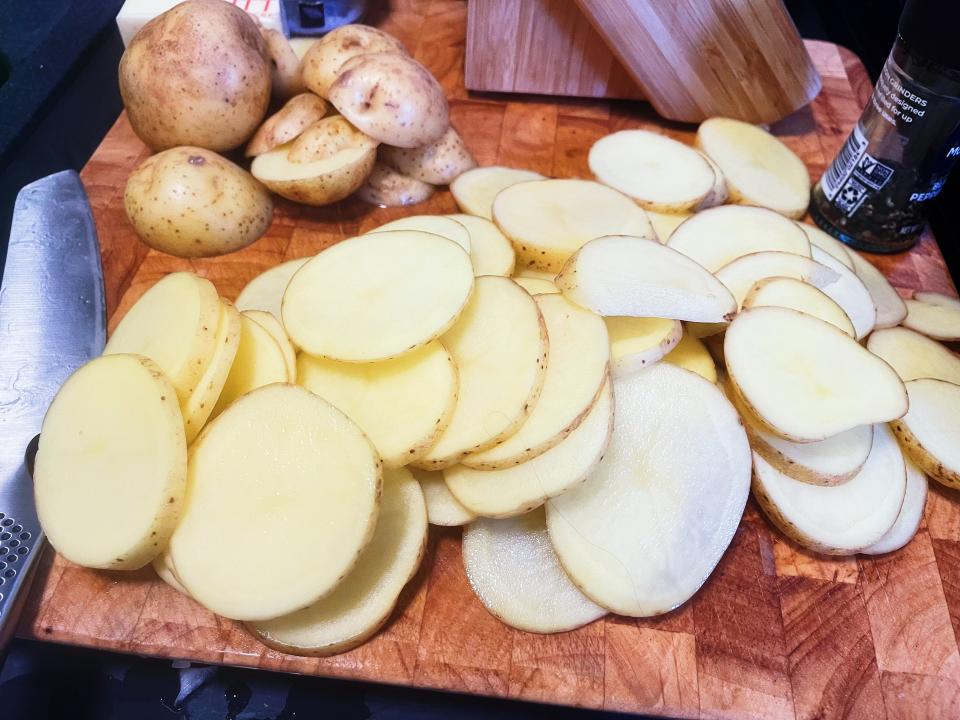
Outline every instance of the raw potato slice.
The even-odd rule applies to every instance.
[[[806,213],[810,194],[810,177],[805,163],[776,137],[759,127],[748,123],[727,118],[710,118],[699,125],[695,144],[720,167],[726,179],[730,201],[739,204],[766,207],[791,218],[800,218]]]
[[[238,310],[243,311],[252,309],[261,310],[271,313],[279,320],[281,316],[281,305],[283,294],[292,276],[311,258],[307,257],[287,261],[271,268],[253,278],[241,291],[237,298],[235,305]]]
[[[297,359],[297,371],[299,384],[331,403],[354,421],[367,435],[378,451],[386,467],[398,467],[418,458],[430,447],[449,422],[456,403],[458,386],[457,369],[450,355],[437,340],[397,358],[375,363],[346,363],[315,357],[302,352]]]
[[[520,268],[515,270],[514,275],[514,279],[519,278],[526,278],[547,280],[553,283],[556,278],[556,273],[552,272],[539,270],[527,267],[525,268]]]
[[[267,331],[276,342],[283,355],[287,371],[287,382],[296,383],[297,377],[297,363],[296,352],[283,327],[275,316],[268,312],[257,310],[247,310],[242,314],[256,322]]]
[[[960,301],[938,293],[915,293],[914,299],[905,301],[908,311],[907,317],[902,321],[904,326],[938,340],[947,341],[955,341],[960,340]]]
[[[464,226],[470,234],[470,253],[475,275],[497,275],[507,277],[512,276],[515,265],[515,255],[512,245],[492,221],[478,216],[463,214],[453,214],[445,216]]]
[[[472,469],[460,464],[444,470],[444,477],[451,493],[471,511],[479,515],[502,518],[523,514],[541,505],[550,498],[562,494],[584,481],[600,461],[608,445],[614,419],[612,389],[608,380],[585,419],[568,437],[549,450],[526,462],[506,469],[489,471]]]
[[[55,549],[68,560],[81,566],[118,570],[134,570],[148,564],[165,546],[178,521],[186,486],[187,451],[182,418],[174,389],[154,361],[138,355],[118,354],[93,359],[72,374],[58,391],[44,419],[33,475],[36,506],[41,526]]]
[[[359,645],[372,636],[389,618],[402,590],[415,574],[423,557],[427,539],[427,511],[421,487],[406,469],[399,469],[386,472],[379,517],[373,537],[353,569],[331,594],[306,609],[275,619],[251,624],[250,629],[267,645],[281,651],[299,655],[324,656],[345,652]]]
[[[880,540],[894,525],[904,500],[906,487],[906,474],[904,460],[893,434],[887,425],[880,423],[873,426],[874,436],[870,455],[859,473],[847,482],[834,486],[818,486],[796,480],[777,470],[758,454],[754,453],[753,492],[759,503],[772,522],[787,535],[802,545],[821,553],[832,555],[850,555],[864,550]]]
[[[443,334],[461,314],[473,290],[473,272],[469,257],[456,243],[436,235],[413,230],[372,233],[343,241],[324,250],[300,269],[289,283],[283,299],[282,320],[291,340],[309,354],[350,362],[367,362],[395,357],[428,343]]]
[[[890,530],[877,542],[861,551],[865,554],[876,555],[892,552],[906,546],[915,535],[921,523],[925,507],[928,489],[928,481],[920,469],[911,461],[909,457],[905,457],[906,473],[906,488],[904,500],[896,521]]]
[[[852,250],[848,250],[845,245],[827,233],[815,226],[798,222],[797,224],[800,229],[804,231],[812,247],[818,247],[825,252],[829,254],[846,266],[848,269],[855,270],[854,264],[851,256]]]
[[[854,326],[857,340],[864,338],[874,329],[877,313],[872,297],[864,284],[857,275],[835,258],[815,245],[812,249],[812,258],[834,271],[839,277],[838,281],[823,288],[824,292],[842,308]]]
[[[539,278],[533,278],[520,276],[512,279],[532,295],[549,294],[558,294],[561,292],[552,281]]]
[[[893,327],[899,324],[907,315],[906,305],[897,292],[878,269],[871,263],[855,251],[850,250],[849,254],[853,262],[856,274],[863,282],[873,299],[877,315],[875,325],[876,329]]]
[[[710,575],[737,530],[749,491],[751,456],[746,436],[735,411],[717,387],[690,372],[662,363],[613,383],[616,409],[612,438],[602,461],[586,482],[547,503],[547,526],[560,562],[577,586],[590,598],[613,612],[631,616],[649,616],[666,612],[688,600]]]
[[[465,226],[447,217],[436,215],[415,215],[405,217],[389,222],[374,229],[371,233],[402,230],[419,231],[438,235],[452,241],[458,245],[467,253],[471,253],[471,235]]]
[[[679,343],[684,332],[679,321],[660,318],[622,317],[606,317],[605,321],[610,341],[610,353],[611,371],[615,377],[636,372],[659,361]]]
[[[190,596],[177,577],[173,567],[169,559],[169,553],[166,549],[155,557],[152,562],[153,569],[160,578],[167,584],[178,592],[184,595]]]
[[[474,592],[489,612],[508,625],[526,632],[549,633],[569,631],[587,624],[605,615],[606,611],[580,592],[561,566],[551,544],[542,509],[523,516],[507,520],[479,519],[466,528],[463,535],[463,560],[467,577]]]
[[[716,278],[726,286],[735,298],[738,307],[742,306],[745,298],[756,283],[767,278],[776,277],[788,277],[808,283],[816,288],[825,289],[839,280],[839,275],[828,267],[807,257],[779,251],[763,251],[745,255],[736,259],[715,272]]]
[[[556,285],[567,298],[604,316],[652,317],[703,322],[726,322],[737,312],[737,305],[731,294],[718,279],[691,259],[653,240],[621,235],[611,235],[591,240],[570,257],[556,279]]]
[[[718,377],[715,363],[707,348],[701,340],[683,331],[680,341],[662,360],[695,373],[713,383],[717,382]]]
[[[721,169],[708,155],[698,151],[710,166],[714,173],[714,183],[712,189],[697,207],[697,211],[706,209],[722,205],[726,203],[729,197],[729,192],[725,178]]]
[[[745,255],[763,251],[778,251],[811,257],[810,244],[802,230],[794,223],[771,211],[761,208],[737,206],[721,206],[702,211],[677,227],[668,240],[667,245],[691,258],[711,272],[715,272],[732,261]]]
[[[433,446],[415,464],[427,470],[436,470],[453,465],[469,452],[489,447],[514,433],[527,417],[540,395],[546,373],[548,346],[546,326],[534,299],[510,279],[493,276],[477,277],[474,292],[460,320],[442,339],[459,371],[459,395],[450,423]]]
[[[900,417],[907,411],[907,398],[903,384],[891,367],[836,327],[809,315],[785,308],[759,307],[742,312],[728,327],[724,340],[724,356],[734,389],[761,421],[780,436],[798,442],[812,442],[827,438],[860,425],[886,422]]]
[[[215,405],[209,416],[214,419],[232,403],[242,396],[257,388],[274,383],[283,383],[288,381],[288,372],[287,361],[279,344],[267,330],[253,319],[241,313],[241,326],[239,343],[234,360]]]
[[[127,312],[113,332],[104,350],[104,354],[131,353],[147,356],[157,364],[174,387],[181,402],[186,401],[199,382],[213,352],[220,309],[219,297],[215,287],[210,281],[188,272],[177,272],[166,276],[145,292]]]
[[[867,347],[870,351],[889,363],[905,382],[920,378],[934,378],[960,385],[960,358],[940,343],[912,330],[896,327],[876,331],[868,338]]]
[[[596,141],[588,153],[588,163],[591,171],[598,181],[615,189],[632,198],[645,209],[669,213],[681,213],[696,209],[713,191],[716,177],[708,161],[694,149],[667,136],[645,130],[631,129],[612,133]]]
[[[381,466],[373,446],[353,422],[326,401],[299,387],[277,383],[242,397],[206,428],[191,449],[189,469],[190,498],[183,516],[170,541],[170,553],[179,578],[191,597],[218,614],[237,620],[263,620],[294,612],[331,593],[353,567],[375,531],[381,488]],[[256,568],[257,591],[251,592],[251,569]]]
[[[607,376],[610,348],[606,326],[600,317],[571,303],[560,295],[546,294],[535,297],[546,325],[549,344],[546,372],[541,394],[526,419],[513,434],[494,447],[468,455],[460,461],[468,467],[492,470],[505,468],[525,462],[555,446],[572,432],[589,412]]]
[[[693,213],[670,214],[647,210],[647,214],[658,239],[661,244],[667,244],[669,238],[677,227],[684,221],[693,216]]]
[[[769,277],[756,282],[743,300],[743,309],[755,307],[771,306],[788,308],[814,316],[837,327],[853,338],[856,334],[853,324],[840,306],[827,295],[812,284],[790,277]]]
[[[460,175],[450,185],[450,190],[460,210],[464,213],[492,220],[492,207],[495,196],[503,189],[519,183],[547,179],[542,175],[532,171],[500,166],[486,166],[472,169]]]
[[[408,176],[433,185],[447,185],[464,172],[476,167],[476,162],[454,127],[450,126],[438,140],[430,144],[410,149],[385,145],[380,147],[380,158],[387,164]]]
[[[493,203],[493,220],[511,241],[517,254],[518,265],[559,273],[568,258],[588,241],[604,235],[627,235],[655,239],[655,234],[646,213],[629,198],[610,188],[595,182],[575,179],[556,179],[522,183],[509,187],[499,193]]]
[[[471,522],[478,516],[461,504],[448,488],[442,472],[434,472],[412,469],[413,476],[419,481],[425,497],[429,524],[439,526],[461,526]]]
[[[960,488],[960,385],[936,379],[923,378],[907,382],[907,388],[911,407],[904,417],[892,423],[893,429],[903,446],[904,450],[925,473],[942,484],[954,488]]]

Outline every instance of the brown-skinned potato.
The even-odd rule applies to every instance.
[[[373,27],[357,24],[352,24],[339,27],[329,33],[309,48],[302,60],[302,77],[307,88],[322,97],[326,97],[341,68],[347,60],[362,54],[385,52],[407,54],[406,48],[396,38]]]
[[[260,127],[248,143],[245,153],[247,157],[254,157],[295,139],[310,126],[324,117],[328,109],[327,103],[321,98],[311,93],[303,93],[293,97],[279,110],[268,118]]]
[[[447,185],[464,172],[477,166],[476,161],[453,126],[450,126],[441,138],[434,143],[417,148],[409,149],[383,145],[379,151],[380,160],[400,172],[417,180],[435,185]]]
[[[429,198],[434,193],[434,185],[415,179],[404,174],[383,163],[378,161],[364,183],[357,192],[358,197],[368,203],[375,205],[389,207],[406,206],[422,202]]]
[[[263,28],[262,31],[271,68],[271,78],[272,94],[274,98],[283,101],[303,92],[305,88],[300,70],[300,59],[296,54],[288,39],[280,32],[274,29]]]

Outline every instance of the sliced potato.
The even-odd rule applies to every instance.
[[[609,235],[588,241],[569,258],[556,278],[556,285],[567,298],[604,316],[624,316],[662,318],[703,322],[726,322],[737,312],[737,303],[721,281],[690,258],[654,240],[622,235]]]
[[[237,620],[263,620],[291,613],[307,606],[332,592],[355,565],[376,527],[381,488],[381,465],[373,447],[353,422],[326,401],[301,388],[283,383],[261,388],[241,398],[207,427],[191,449],[189,472],[190,497],[185,512],[170,541],[171,556],[179,578],[191,597],[215,613]],[[251,568],[257,568],[257,592],[251,592]]]
[[[264,643],[278,650],[299,655],[324,656],[344,652],[357,646],[373,635],[388,619],[404,587],[416,573],[423,556],[427,539],[427,513],[423,494],[417,481],[404,469],[386,471],[379,517],[372,539],[360,556],[356,565],[331,594],[308,608],[271,620],[254,623],[249,627]]]
[[[409,177],[380,162],[376,162],[363,184],[356,192],[357,197],[368,203],[382,207],[397,207],[406,206],[423,202],[430,198],[434,192],[434,186]]]
[[[689,257],[711,272],[715,272],[732,261],[745,255],[763,251],[778,251],[811,257],[810,244],[802,230],[794,223],[767,209],[736,206],[721,206],[702,211],[680,225],[670,236],[667,245]]]
[[[461,174],[475,167],[477,163],[456,130],[451,125],[440,138],[432,143],[413,148],[404,148],[387,145],[381,146],[379,154],[383,162],[408,176],[433,185],[448,185]]]
[[[525,513],[541,505],[550,498],[562,494],[584,481],[597,465],[608,445],[614,417],[613,410],[612,388],[608,380],[584,420],[569,436],[552,448],[524,463],[500,470],[477,470],[461,465],[455,465],[444,470],[444,478],[451,493],[472,512],[487,517],[511,517]]]
[[[450,191],[462,212],[492,220],[492,205],[495,197],[501,190],[519,183],[547,179],[542,175],[532,171],[501,166],[489,166],[475,168],[463,173],[450,183]]]
[[[345,62],[358,55],[381,52],[406,53],[404,45],[396,38],[374,27],[358,24],[349,24],[336,28],[311,44],[302,57],[301,72],[307,88],[321,97],[326,97],[332,84],[337,78]]]
[[[610,357],[611,371],[615,377],[636,372],[659,361],[676,347],[684,333],[680,321],[661,318],[624,317],[605,317],[605,321],[610,341]]]
[[[281,316],[281,304],[282,298],[290,279],[310,258],[306,257],[287,261],[266,270],[249,281],[241,291],[236,300],[235,305],[239,311],[255,309],[271,313],[279,320]]]
[[[463,559],[467,577],[474,592],[489,612],[508,625],[527,632],[548,633],[569,631],[587,624],[605,615],[606,611],[581,593],[562,568],[552,547],[542,509],[523,516],[507,520],[480,519],[468,526],[463,534]]]
[[[720,167],[707,154],[698,151],[710,166],[714,173],[714,183],[712,189],[696,208],[697,211],[719,206],[725,204],[729,198],[729,192],[725,177]]]
[[[378,451],[386,467],[399,467],[415,460],[430,447],[449,422],[456,403],[458,386],[457,369],[450,355],[437,340],[397,358],[374,363],[348,363],[325,359],[301,353],[297,360],[298,383],[328,401],[347,415],[365,432]]]
[[[740,313],[727,329],[723,346],[727,369],[735,389],[761,421],[780,436],[798,442],[812,442],[827,438],[860,425],[886,422],[900,417],[907,411],[907,398],[903,384],[891,367],[836,327],[804,313],[777,307],[756,307]]]
[[[445,216],[464,226],[470,234],[470,253],[475,275],[498,275],[508,277],[513,274],[515,265],[515,253],[509,240],[504,236],[493,222],[482,217],[465,214],[452,214]]]
[[[758,454],[754,454],[753,491],[759,503],[772,522],[795,541],[818,552],[833,555],[847,555],[862,551],[880,540],[894,525],[904,500],[906,485],[906,474],[904,460],[893,434],[884,423],[873,425],[874,436],[870,455],[858,474],[846,482],[833,486],[814,485],[796,480],[777,470]]]
[[[744,122],[727,118],[710,118],[699,125],[695,145],[720,166],[727,182],[730,201],[738,204],[765,207],[791,218],[800,218],[806,213],[810,194],[810,177],[805,163],[777,138],[760,127]]]
[[[546,280],[552,283],[556,280],[556,273],[536,269],[528,267],[516,268],[514,272],[514,279],[521,278],[528,278],[533,279]]]
[[[660,243],[667,244],[670,236],[679,225],[694,214],[690,213],[670,214],[647,210],[647,214]]]
[[[701,340],[687,333],[683,332],[678,344],[667,354],[662,360],[695,373],[713,383],[717,382],[718,377],[715,363],[707,348]]]
[[[173,567],[169,560],[169,553],[166,549],[155,557],[151,563],[157,575],[168,585],[183,595],[190,596],[177,577]]]
[[[377,227],[369,232],[379,232],[399,230],[412,230],[430,233],[444,237],[456,243],[467,253],[471,253],[471,235],[465,226],[458,222],[447,217],[438,215],[413,215],[391,221]]]
[[[598,181],[615,189],[630,197],[647,210],[680,213],[695,210],[713,191],[716,177],[709,162],[693,148],[662,134],[638,129],[629,129],[606,135],[595,142],[589,151],[588,162],[591,171]]]
[[[661,362],[642,372],[613,381],[616,410],[612,439],[602,461],[585,483],[547,502],[547,525],[552,543],[562,565],[580,589],[594,601],[612,611],[629,616],[647,616],[667,612],[689,599],[709,576],[736,532],[749,491],[751,458],[748,441],[734,409],[716,386],[685,370]]]
[[[552,281],[539,278],[534,278],[522,276],[512,278],[514,281],[532,295],[549,294],[559,294],[560,290]]]
[[[928,489],[928,482],[925,476],[909,457],[905,457],[906,473],[906,488],[904,500],[897,518],[894,524],[881,539],[860,552],[873,555],[889,553],[904,547],[915,536],[923,517]]]
[[[288,381],[288,365],[282,349],[271,333],[255,320],[241,313],[241,324],[239,344],[234,359],[215,405],[210,414],[210,418],[215,418],[240,397],[257,388],[274,383],[283,383]]]
[[[646,213],[629,198],[610,188],[595,182],[575,179],[559,179],[517,183],[501,191],[493,202],[493,220],[511,241],[517,254],[517,264],[558,273],[568,258],[588,241],[604,235],[629,235],[654,239],[655,235]]]
[[[875,328],[887,328],[896,326],[906,317],[907,311],[906,306],[897,292],[878,269],[856,251],[850,250],[849,255],[853,263],[856,274],[863,282],[873,299],[877,313]]]
[[[325,101],[312,93],[302,93],[291,98],[279,111],[267,118],[247,144],[245,153],[247,157],[254,157],[269,151],[296,138],[311,125],[323,118],[327,111],[328,107]]]
[[[847,315],[839,305],[813,284],[791,277],[767,277],[757,281],[750,289],[743,300],[743,308],[771,306],[788,308],[814,316],[837,327],[852,337],[856,336],[855,328]]]
[[[960,385],[936,379],[920,378],[906,383],[910,404],[909,411],[900,419],[893,422],[892,427],[906,452],[922,471],[942,484],[954,488],[960,488]]]
[[[461,526],[473,521],[477,516],[467,508],[451,493],[444,479],[444,473],[412,469],[413,475],[420,483],[426,501],[429,524],[439,526]]]
[[[960,303],[957,299],[937,293],[915,293],[914,299],[905,301],[908,313],[902,324],[906,327],[938,340],[947,341],[955,341],[960,340]]]
[[[819,228],[815,226],[804,223],[797,222],[798,227],[805,233],[812,247],[818,247],[825,252],[829,254],[846,266],[848,269],[855,270],[851,254],[854,250],[848,250],[844,244]]]
[[[839,280],[823,288],[824,292],[842,308],[854,326],[857,340],[866,337],[875,327],[877,312],[872,297],[865,285],[856,274],[831,255],[815,245],[812,249],[812,259],[836,272]]]
[[[165,546],[178,521],[186,488],[187,450],[182,417],[173,386],[154,362],[140,355],[116,354],[93,359],[71,375],[57,393],[44,418],[33,475],[36,507],[42,528],[55,550],[71,562],[88,567],[133,571],[149,563]]]
[[[268,332],[280,348],[284,358],[287,371],[287,383],[297,383],[297,364],[296,351],[286,332],[278,319],[270,313],[259,310],[247,310],[242,313],[256,322]]]
[[[290,280],[283,298],[282,321],[292,341],[309,354],[349,362],[366,362],[396,357],[428,343],[443,334],[458,318],[470,297],[474,282],[470,258],[459,245],[443,237],[419,231],[399,230],[368,234],[343,241],[327,248],[303,266]]]
[[[867,340],[867,349],[889,363],[904,381],[908,381],[920,378],[934,378],[960,385],[960,358],[940,343],[912,330],[896,327],[874,331]]]
[[[802,281],[820,289],[825,289],[839,280],[839,275],[828,267],[805,256],[779,251],[761,251],[742,256],[723,266],[715,272],[716,279],[723,283],[735,299],[738,307],[742,305],[748,293],[757,282],[773,277],[784,277]]]

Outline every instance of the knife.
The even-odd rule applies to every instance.
[[[35,507],[31,471],[43,417],[56,392],[73,371],[103,351],[106,332],[104,287],[99,248],[89,205],[77,172],[64,171],[41,179],[24,187],[17,196],[0,292],[0,653],[6,646],[15,628],[44,540]]]

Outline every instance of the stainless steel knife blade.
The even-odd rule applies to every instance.
[[[65,171],[41,179],[24,187],[17,196],[0,292],[0,648],[10,637],[43,541],[33,499],[33,484],[27,466],[26,449],[40,431],[43,417],[57,390],[72,372],[103,350],[106,333],[105,300],[99,248],[89,205],[77,172]]]

